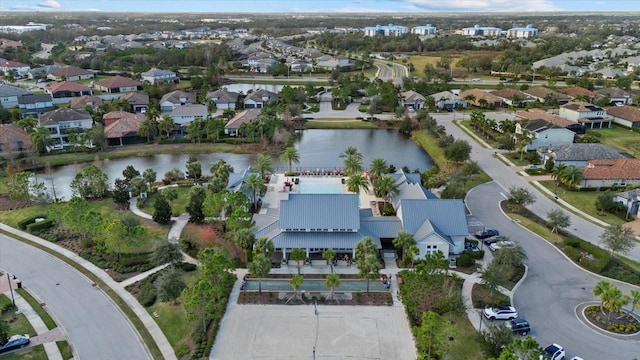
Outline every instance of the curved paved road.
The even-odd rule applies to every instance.
[[[4,235],[0,233],[0,265],[8,272],[17,275],[21,282],[42,300],[64,329],[79,359],[101,360],[122,359],[150,359],[148,353],[137,333],[117,307],[99,288],[93,286],[91,281],[71,267],[45,252]]]
[[[580,356],[586,359],[613,360],[632,360],[640,355],[640,337],[636,336],[627,340],[620,340],[599,333],[583,324],[575,315],[575,307],[586,301],[597,301],[592,292],[593,287],[600,278],[577,267],[557,251],[551,244],[506,218],[499,209],[499,202],[505,198],[500,193],[505,191],[495,181],[478,186],[470,191],[466,199],[468,207],[474,216],[488,227],[495,227],[503,234],[519,242],[525,250],[528,256],[527,264],[529,268],[527,277],[514,294],[514,304],[521,316],[528,319],[532,325],[532,334],[543,347],[552,342],[561,344],[567,351],[567,360],[573,356]],[[618,283],[627,294],[630,286]]]

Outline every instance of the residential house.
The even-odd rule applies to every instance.
[[[538,35],[538,29],[533,27],[533,25],[528,25],[525,27],[515,27],[508,30],[507,31],[507,37],[514,38],[529,38],[534,37]]]
[[[501,98],[502,102],[510,106],[519,107],[523,107],[528,103],[535,102],[536,98],[516,89],[506,87],[499,90],[491,91],[491,95],[492,94]]]
[[[408,27],[391,24],[387,25],[380,25],[365,27],[364,31],[364,35],[369,37],[382,36],[393,36],[397,37],[408,33],[409,31]]]
[[[133,92],[138,91],[143,89],[141,82],[136,80],[124,77],[118,75],[109,78],[97,81],[93,84],[95,89],[108,93],[118,93]]]
[[[516,123],[516,128],[515,133],[522,134],[527,131],[531,139],[531,143],[526,146],[526,151],[535,150],[541,147],[545,147],[569,144],[573,143],[575,139],[575,133],[572,131],[560,126],[555,125],[543,119],[539,119]]]
[[[73,98],[68,106],[73,109],[79,109],[83,110],[90,106],[94,111],[98,110],[99,106],[104,102],[100,97],[87,95],[82,96]]]
[[[168,70],[159,69],[155,68],[151,68],[149,71],[141,73],[142,82],[146,82],[150,84],[156,84],[171,83],[176,84],[180,82],[180,79],[175,72]]]
[[[193,121],[197,118],[204,119],[204,120],[208,119],[209,115],[208,111],[206,106],[201,104],[184,104],[186,105],[179,106],[175,108],[171,111],[170,115],[173,119],[175,124],[182,126],[187,125]]]
[[[325,55],[317,59],[316,68],[319,70],[332,71],[338,67],[341,71],[350,69],[354,65],[349,58],[343,56],[339,56],[335,58],[329,55]]]
[[[95,73],[92,71],[73,66],[64,66],[56,69],[47,75],[47,78],[56,81],[78,81],[82,80],[91,79],[95,77]]]
[[[534,98],[538,101],[544,104],[549,105],[560,105],[565,104],[572,100],[570,96],[553,90],[542,86],[535,86],[521,91],[524,93]]]
[[[312,72],[314,67],[312,62],[303,60],[297,60],[290,63],[290,71],[293,72]]]
[[[611,80],[620,77],[626,76],[627,74],[621,70],[616,68],[608,67],[604,67],[606,68],[599,69],[593,72],[594,75],[598,75],[603,79],[607,80]]]
[[[140,126],[146,119],[145,115],[138,113],[133,113],[122,111],[113,111],[104,115],[103,118],[105,126],[104,130],[107,143],[108,146],[120,146],[142,142],[143,140],[137,133]]]
[[[586,130],[585,126],[581,124],[574,122],[554,114],[540,109],[535,108],[525,111],[521,111],[516,113],[516,118],[526,120],[537,120],[542,119],[548,122],[554,126],[552,127],[559,127],[567,129],[572,131],[577,134],[585,134]]]
[[[581,169],[583,175],[580,184],[580,188],[614,188],[640,185],[640,159],[626,159],[608,160],[592,160],[587,163],[587,166]]]
[[[221,110],[230,109],[234,110],[238,103],[239,94],[236,92],[228,91],[225,87],[220,89],[213,92],[207,93],[206,97],[216,104],[216,109]]]
[[[594,91],[602,97],[608,97],[610,105],[617,105],[619,106],[624,105],[628,105],[632,104],[632,100],[633,96],[632,93],[618,88],[605,88],[599,89]]]
[[[246,96],[244,100],[244,109],[259,108],[257,109],[264,107],[266,103],[273,102],[278,102],[279,98],[278,94],[262,89],[257,89]]]
[[[620,153],[617,149],[597,143],[575,143],[571,144],[538,148],[538,152],[541,158],[542,163],[546,163],[549,158],[553,159],[556,166],[562,163],[568,166],[574,166],[580,168],[587,166],[588,163],[597,160],[613,160],[624,159],[627,157]]]
[[[249,57],[245,62],[245,66],[249,67],[250,70],[261,73],[266,73],[274,69],[279,63],[271,54],[263,52],[258,52]]]
[[[424,108],[425,98],[424,96],[412,90],[401,92],[400,104],[406,109],[413,110],[418,110]]]
[[[640,219],[640,188],[635,189],[623,192],[617,193],[614,198],[614,201],[621,203],[627,207],[627,214],[635,217]]]
[[[54,99],[71,98],[76,97],[80,97],[84,95],[93,95],[92,90],[88,87],[74,82],[62,81],[63,82],[54,83],[48,86],[47,91]]]
[[[467,101],[450,91],[444,91],[429,95],[429,96],[433,98],[435,102],[437,108],[443,110],[450,110],[460,108],[467,108]]]
[[[586,127],[591,129],[598,128],[611,128],[611,119],[605,117],[606,115],[606,111],[598,106],[584,102],[570,102],[561,106],[559,110],[559,115],[569,120],[582,124]]]
[[[60,108],[41,115],[39,116],[39,124],[49,130],[53,144],[52,149],[62,149],[71,145],[69,137],[69,132],[83,133],[91,129],[94,121],[88,111],[82,110],[66,108]]]
[[[171,112],[176,108],[188,104],[192,104],[196,102],[197,98],[195,94],[187,92],[180,90],[175,90],[164,95],[160,100],[160,108],[161,112]]]
[[[28,116],[32,116],[36,118],[41,114],[50,111],[54,109],[52,97],[50,94],[34,94],[32,95],[26,95],[20,96],[18,101],[19,103],[20,115],[22,119]]]
[[[487,108],[497,108],[502,106],[503,102],[503,98],[492,94],[490,91],[486,91],[481,89],[471,89],[460,92],[459,96],[467,101],[468,103],[478,107]]]
[[[30,150],[31,146],[31,141],[27,132],[15,124],[0,124],[0,157],[5,158],[11,161],[16,158],[19,154]]]
[[[18,48],[23,46],[22,42],[4,38],[0,38],[0,49],[13,48]]]
[[[5,76],[7,76],[13,73],[16,78],[19,78],[23,76],[30,70],[30,66],[26,64],[15,61],[6,60],[0,63],[0,71],[3,72]]]
[[[600,95],[590,90],[577,86],[573,86],[575,87],[559,88],[558,91],[567,95],[574,99],[578,98],[588,102],[595,102],[600,96]]]
[[[10,109],[14,107],[19,105],[19,98],[25,95],[31,95],[32,92],[13,86],[6,84],[0,84],[0,105],[6,109]]]
[[[146,113],[148,109],[149,101],[149,95],[145,93],[133,92],[128,92],[120,96],[120,100],[125,100],[129,103],[130,107],[129,111],[136,113]]]
[[[406,231],[413,236],[419,249],[418,258],[441,251],[446,256],[450,254],[458,254],[463,251],[465,238],[468,234],[468,225],[463,201],[450,199],[442,200],[432,195],[426,197],[427,189],[415,191],[414,186],[420,187],[419,183],[414,183],[407,174],[393,174],[403,183],[412,189],[394,197],[393,202],[397,205],[396,216],[382,216],[374,215],[370,203],[360,204],[358,194],[346,193],[327,194],[286,192],[277,194],[277,201],[268,205],[264,212],[254,215],[255,225],[253,231],[256,237],[265,236],[273,242],[276,252],[281,253],[284,260],[294,247],[304,249],[308,256],[319,255],[327,249],[332,249],[336,252],[350,254],[352,259],[356,259],[355,246],[365,237],[370,237],[379,250],[385,243],[392,247],[392,241],[400,231]],[[314,179],[306,177],[299,180],[313,183]]]
[[[238,136],[240,127],[243,124],[248,123],[256,119],[261,112],[261,110],[255,108],[251,108],[242,111],[234,115],[227,123],[224,128],[225,135],[234,136]]]
[[[640,110],[639,108],[627,105],[622,106],[615,106],[607,108],[606,113],[612,118],[614,123],[624,126],[628,128],[640,128]]]

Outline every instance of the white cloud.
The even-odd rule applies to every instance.
[[[500,11],[504,12],[513,11],[558,11],[562,9],[553,4],[552,0],[532,0],[524,1],[502,0],[450,0],[444,4],[441,0],[403,0],[419,8],[443,11]]]
[[[38,7],[53,9],[60,9],[61,7],[60,3],[58,1],[54,0],[45,0],[45,1],[38,3]]]

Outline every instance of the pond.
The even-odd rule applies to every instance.
[[[329,168],[342,167],[342,160],[339,156],[347,146],[355,146],[363,155],[363,163],[366,167],[375,158],[382,158],[399,169],[406,165],[411,171],[415,169],[423,171],[433,166],[433,161],[425,151],[414,143],[411,139],[395,130],[364,129],[342,130],[314,130],[304,130],[296,140],[295,146],[300,156],[300,164],[294,164],[294,168],[298,167],[313,168]],[[156,171],[158,180],[162,179],[165,173],[175,168],[185,171],[189,154],[157,154],[157,155],[100,161],[97,165],[107,174],[111,185],[116,178],[122,178],[122,171],[130,164],[142,173],[146,168],[152,168]],[[83,163],[58,167],[54,169],[51,177],[43,173],[37,173],[38,181],[42,181],[50,192],[54,183],[57,197],[66,200],[73,195],[69,185],[79,170],[91,163]],[[208,175],[210,165],[221,158],[234,167],[234,171],[243,171],[255,161],[257,154],[210,153],[212,154],[197,154],[196,158],[201,162],[203,174]],[[281,161],[275,155],[272,162],[281,172],[289,166]]]

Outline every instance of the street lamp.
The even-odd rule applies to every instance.
[[[13,306],[14,310],[16,308],[14,296],[12,287],[11,283],[11,279],[9,273],[7,273],[7,278],[10,290],[11,296]]]

